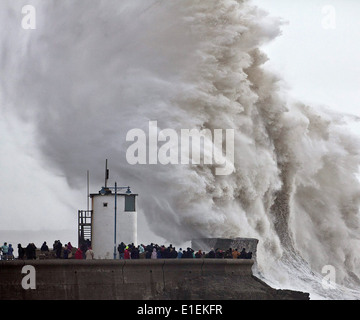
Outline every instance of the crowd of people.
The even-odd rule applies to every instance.
[[[202,258],[235,259],[252,259],[252,252],[246,252],[246,249],[244,248],[239,252],[237,248],[235,249],[229,248],[228,250],[224,250],[211,248],[211,250],[207,253],[201,250],[195,251],[189,247],[185,250],[181,248],[178,250],[170,244],[169,246],[160,245],[152,243],[148,245],[141,244],[136,247],[133,243],[127,245],[122,242],[119,245],[117,249],[119,254],[119,259],[183,259]]]
[[[79,248],[76,248],[72,246],[71,242],[66,243],[68,244],[63,245],[60,240],[55,240],[53,244],[53,246],[52,250],[55,254],[56,259],[72,259],[70,258],[79,259],[94,259],[94,253],[92,249],[89,241],[85,241]],[[50,251],[48,247],[46,242],[44,242],[40,249],[41,253],[47,255]]]
[[[36,259],[36,247],[34,243],[29,243],[27,247],[23,248],[20,243],[19,245],[18,243],[18,259],[22,259],[26,256],[27,259]],[[12,245],[12,244],[7,245],[7,242],[3,242],[5,243],[0,247],[0,260],[14,260],[15,258],[14,253],[14,249]]]
[[[46,241],[44,241],[39,251],[34,243],[29,243],[26,247],[22,247],[22,245],[18,243],[17,249],[18,255],[16,259],[25,260],[32,260],[40,258],[49,259],[53,258],[62,259],[69,259],[73,257],[73,251],[74,253],[74,258],[79,259],[93,259],[94,255],[91,247],[86,244],[80,248],[74,248],[70,242],[69,242],[63,246],[60,240],[55,240],[51,250],[49,248]],[[0,260],[15,260],[14,249],[11,243],[8,245],[6,241],[0,248]]]
[[[119,259],[191,259],[195,258],[232,259],[252,259],[252,252],[246,252],[245,247],[241,250],[229,248],[228,250],[224,250],[211,248],[210,252],[205,252],[201,250],[195,251],[189,247],[185,250],[181,248],[177,249],[171,244],[168,246],[151,243],[147,245],[141,244],[136,246],[132,243],[127,245],[121,241],[117,248]],[[92,249],[90,241],[83,242],[78,248],[74,248],[70,242],[64,245],[59,240],[55,240],[51,251],[45,241],[40,248],[40,255],[44,258],[49,258],[53,257],[57,259],[84,259],[89,260],[94,259],[94,252]],[[30,243],[24,248],[18,243],[18,259],[26,259],[28,260],[37,259],[37,248],[34,243]],[[1,260],[14,260],[14,249],[11,244],[4,243],[0,248]]]
[[[8,246],[7,242],[3,242],[5,243],[0,247],[0,256],[1,260],[13,260],[14,258],[14,249],[10,243]]]

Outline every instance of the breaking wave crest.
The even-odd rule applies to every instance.
[[[308,291],[315,298],[360,297],[355,288],[359,283],[360,258],[359,219],[360,185],[357,177],[359,162],[359,140],[346,131],[346,117],[292,100],[281,87],[279,79],[264,68],[267,57],[260,49],[263,44],[273,40],[281,33],[281,23],[247,1],[223,0],[201,0],[148,1],[135,0],[109,1],[32,1],[37,10],[37,29],[33,32],[24,32],[10,20],[19,11],[18,6],[9,1],[8,10],[1,12],[1,18],[9,20],[9,30],[0,31],[4,50],[0,63],[2,73],[9,76],[1,78],[3,106],[36,126],[37,141],[49,166],[64,173],[70,185],[75,188],[83,185],[83,168],[90,168],[94,181],[102,181],[102,173],[95,170],[105,157],[111,159],[111,168],[125,181],[130,181],[140,195],[141,207],[153,231],[172,242],[181,242],[197,237],[255,237],[259,239],[257,274],[273,286]],[[216,176],[211,165],[145,165],[129,166],[124,155],[129,145],[125,140],[126,133],[133,128],[146,130],[150,120],[157,120],[159,128],[235,129],[234,174],[227,176]],[[326,290],[321,287],[322,269],[326,265],[335,266],[338,290]]]

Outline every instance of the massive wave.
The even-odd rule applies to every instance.
[[[0,31],[2,47],[1,65],[2,109],[35,126],[37,144],[50,168],[64,173],[72,189],[83,185],[84,168],[90,168],[93,181],[103,182],[102,170],[94,170],[108,158],[111,162],[111,168],[124,182],[132,185],[141,196],[139,202],[151,229],[162,237],[174,243],[200,237],[254,237],[259,239],[257,274],[274,287],[309,291],[313,298],[351,298],[360,296],[354,289],[359,283],[360,257],[359,220],[360,186],[358,176],[360,141],[346,131],[346,117],[289,99],[277,77],[265,70],[266,55],[261,51],[262,45],[275,39],[281,32],[281,23],[248,1],[224,0],[139,0],[65,1],[7,1],[0,15],[8,27]],[[178,132],[182,129],[231,129],[235,130],[234,161],[235,172],[226,176],[216,175],[213,165],[174,165],[128,164],[125,154],[129,144],[125,138],[129,130],[136,128],[148,131],[149,121],[156,121],[160,129],[171,128]],[[36,30],[21,29],[21,6],[31,3],[36,9]],[[323,289],[323,266],[332,265],[336,271],[337,290]]]

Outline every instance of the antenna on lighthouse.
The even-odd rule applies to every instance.
[[[89,211],[89,200],[90,196],[89,187],[89,170],[87,170],[87,211]]]
[[[108,159],[106,159],[105,174],[105,188],[107,188],[107,181],[109,178],[109,174],[108,163]]]

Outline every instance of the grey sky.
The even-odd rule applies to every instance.
[[[341,112],[346,112],[360,116],[360,97],[359,93],[360,85],[360,21],[358,17],[360,10],[360,2],[353,0],[308,0],[302,1],[270,0],[253,0],[254,3],[270,12],[271,15],[281,17],[288,23],[283,26],[283,35],[268,45],[263,49],[268,53],[270,60],[267,65],[274,71],[281,75],[294,97],[313,105],[318,104],[326,105]],[[326,29],[326,9],[329,5],[334,8],[336,16],[335,29]]]

